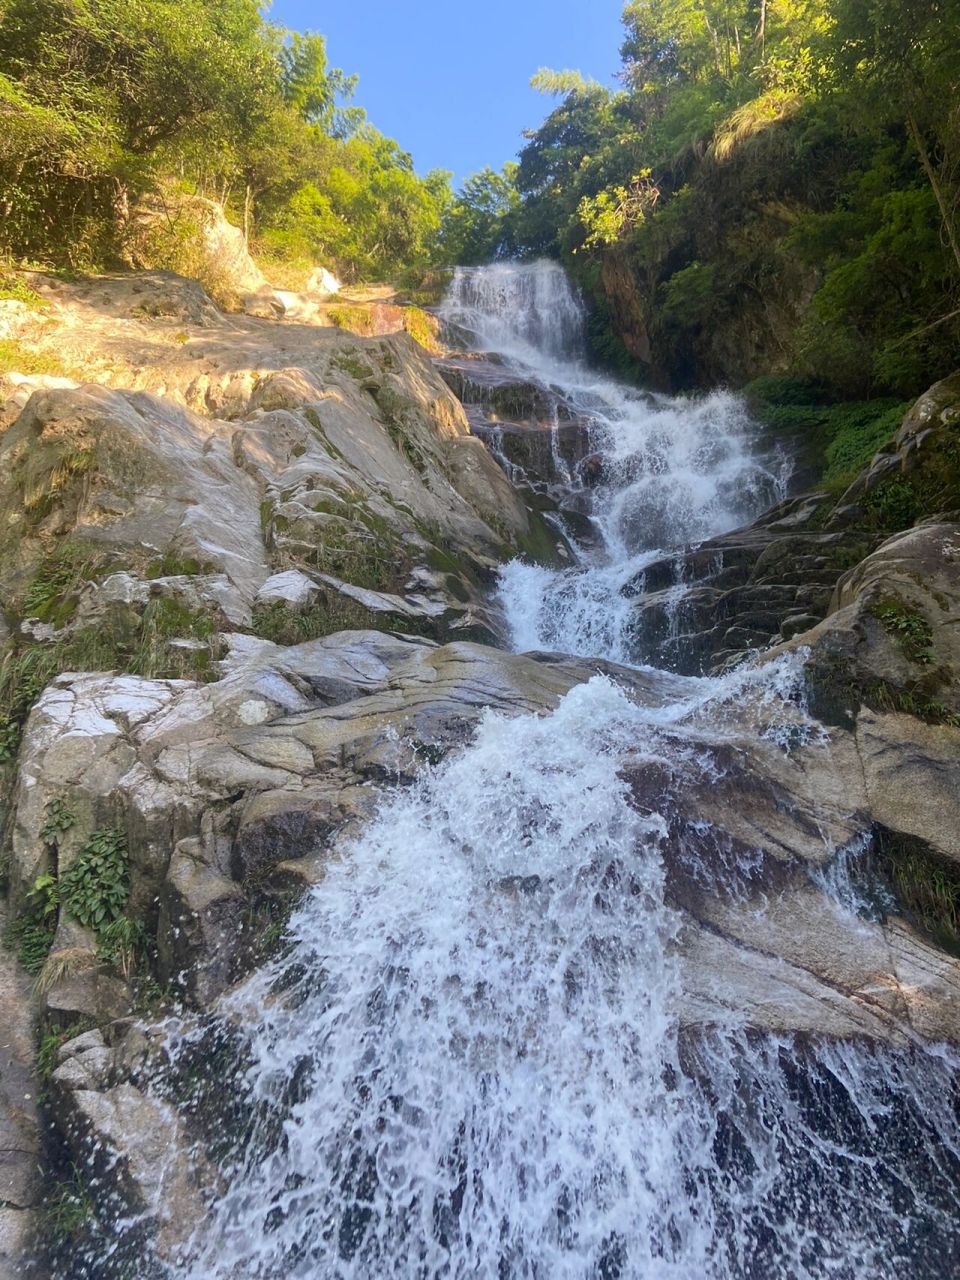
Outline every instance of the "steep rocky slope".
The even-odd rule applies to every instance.
[[[703,696],[724,707],[723,721],[703,716],[692,681],[599,662],[492,648],[500,627],[487,587],[497,563],[518,551],[561,560],[565,549],[533,507],[559,479],[540,443],[524,452],[541,466],[526,490],[513,488],[425,354],[405,335],[363,339],[294,324],[224,318],[192,284],[146,275],[77,286],[61,336],[64,350],[90,336],[80,385],[14,377],[0,448],[0,574],[6,626],[0,684],[0,744],[7,767],[4,835],[11,942],[38,980],[15,979],[0,1079],[6,1186],[0,1226],[0,1275],[14,1275],[31,1208],[46,1203],[38,1239],[81,1257],[119,1217],[138,1220],[114,1265],[172,1258],[216,1187],[217,1101],[203,1079],[231,1048],[210,1031],[224,993],[278,948],[291,904],[344,855],[388,788],[406,784],[467,741],[486,708],[508,716],[552,711],[564,695],[598,675],[614,681],[647,716],[650,742],[640,739],[623,768],[638,810],[657,816],[683,974],[678,1018],[690,1032],[721,1025],[733,1009],[750,1029],[905,1045],[960,1038],[960,844],[960,524],[943,460],[955,449],[957,386],[942,383],[917,405],[894,444],[839,503],[818,493],[794,500],[750,529],[688,551],[678,571],[703,579],[688,594],[689,632],[657,633],[657,566],[648,571],[636,611],[650,641],[692,671],[778,640],[776,685],[749,665]],[[894,485],[908,488],[926,522],[887,539],[890,505],[874,498]],[[130,303],[148,307],[171,297],[177,316],[130,318]],[[33,1104],[41,1091],[50,1125],[42,1147]],[[171,1025],[187,1047],[173,1069],[169,1061]],[[29,1020],[41,1052],[30,1084]]]

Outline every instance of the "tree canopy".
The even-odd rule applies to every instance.
[[[107,262],[121,252],[130,202],[163,181],[225,201],[262,251],[275,257],[327,261],[346,274],[377,276],[430,259],[450,194],[447,174],[416,175],[410,156],[368,124],[362,110],[350,104],[357,79],[330,65],[323,36],[289,32],[264,21],[257,0],[34,0],[0,0],[0,249],[12,255],[83,265]]]
[[[751,307],[753,328],[777,329],[778,363],[824,382],[839,394],[913,393],[954,366],[960,329],[960,0],[628,0],[625,9],[620,88],[609,89],[570,72],[538,72],[535,87],[560,98],[540,127],[528,133],[516,167],[508,175],[515,188],[480,206],[473,187],[452,207],[472,253],[550,254],[565,257],[595,300],[594,321],[601,347],[629,364],[649,347],[661,352],[660,372],[676,385],[723,376],[724,366],[704,354]],[[630,357],[619,337],[633,326]]]

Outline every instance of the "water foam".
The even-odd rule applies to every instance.
[[[957,1062],[947,1054],[898,1054],[842,1045],[814,1050],[787,1037],[750,1036],[736,1020],[693,1038],[678,1021],[677,913],[665,900],[661,846],[670,812],[637,813],[621,768],[635,755],[670,766],[680,787],[712,767],[702,751],[677,752],[676,734],[702,726],[754,688],[763,723],[776,723],[795,687],[796,668],[786,661],[766,675],[745,670],[719,680],[672,681],[673,698],[657,708],[639,708],[604,676],[572,690],[548,717],[485,715],[470,746],[393,796],[307,899],[291,923],[292,950],[227,1000],[221,1014],[242,1028],[247,1066],[234,1084],[254,1118],[224,1168],[228,1189],[172,1274],[197,1280],[350,1280],[452,1277],[521,1280],[732,1280],[750,1278],[877,1280],[894,1273],[936,1278],[956,1228],[960,1126],[941,1111]]]

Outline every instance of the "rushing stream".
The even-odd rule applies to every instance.
[[[659,396],[621,385],[591,370],[582,360],[584,315],[562,269],[547,261],[524,266],[505,265],[457,271],[443,311],[446,319],[474,336],[480,350],[495,352],[523,377],[558,391],[569,410],[587,423],[592,446],[603,459],[603,481],[591,497],[591,517],[601,545],[580,567],[559,574],[515,561],[503,571],[501,591],[517,649],[551,648],[562,652],[628,661],[632,653],[627,631],[632,600],[623,591],[651,562],[683,544],[699,541],[745,523],[781,497],[788,472],[783,458],[758,458],[752,427],[739,398],[721,391],[697,401]]]
[[[816,1045],[746,1030],[735,1013],[708,1030],[682,1025],[678,1013],[677,910],[665,895],[664,814],[637,811],[621,767],[626,757],[666,768],[680,787],[714,768],[706,754],[676,745],[698,725],[717,724],[749,693],[773,726],[794,692],[794,667],[786,660],[708,680],[662,675],[659,696],[642,708],[603,675],[573,689],[551,715],[510,719],[487,712],[472,742],[393,795],[295,914],[290,950],[226,999],[223,1021],[243,1028],[240,1070],[229,1086],[244,1119],[221,1157],[224,1190],[174,1275],[199,1280],[437,1280],[441,1277],[556,1280],[948,1280],[960,1267],[960,1140],[953,1056],[944,1050],[901,1052],[845,1043]],[[446,310],[478,343],[557,389],[587,417],[611,478],[593,495],[598,544],[574,570],[552,571],[516,563],[504,570],[500,594],[519,650],[545,647],[623,660],[626,605],[621,590],[654,554],[735,526],[778,497],[782,476],[754,455],[750,427],[736,398],[720,393],[695,403],[645,396],[592,374],[579,357],[583,317],[559,268],[539,264],[459,273]]]

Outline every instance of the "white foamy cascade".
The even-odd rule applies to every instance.
[[[583,354],[584,316],[583,304],[571,288],[565,273],[556,263],[542,260],[529,264],[504,263],[480,268],[457,268],[441,310],[442,319],[472,334],[482,350],[495,351],[522,361],[569,360]]]
[[[785,465],[757,458],[754,430],[740,398],[720,391],[699,399],[654,395],[623,385],[592,370],[582,361],[584,312],[560,265],[542,261],[457,270],[443,309],[444,318],[470,332],[478,349],[495,353],[521,376],[551,386],[589,425],[590,439],[603,465],[603,480],[594,494],[592,515],[603,549],[575,570],[550,576],[533,567],[514,563],[503,573],[501,597],[517,649],[550,648],[585,655],[602,654],[621,661],[629,659],[629,603],[621,592],[650,561],[743,524],[784,495]]]
[[[228,1087],[247,1115],[222,1168],[227,1189],[171,1274],[183,1280],[475,1280],[742,1280],[877,1280],[895,1273],[931,1277],[939,1272],[894,1269],[937,1257],[958,1207],[944,1165],[960,1153],[959,1125],[944,1115],[936,1134],[925,1123],[957,1064],[946,1055],[919,1058],[841,1046],[814,1053],[783,1037],[749,1037],[736,1023],[684,1041],[678,1020],[677,913],[665,903],[660,847],[668,814],[637,813],[620,770],[630,758],[670,767],[680,786],[712,768],[699,749],[684,750],[683,735],[752,691],[773,726],[797,677],[787,661],[761,673],[743,671],[718,680],[669,679],[663,706],[640,709],[603,676],[572,690],[550,716],[509,719],[488,713],[470,746],[388,800],[363,835],[346,848],[291,922],[292,950],[227,999],[220,1013],[242,1039],[241,1071]]]

